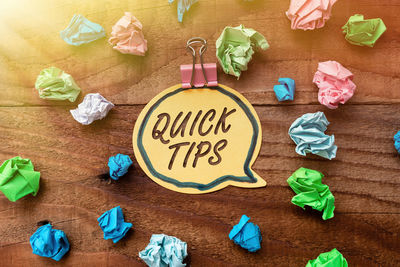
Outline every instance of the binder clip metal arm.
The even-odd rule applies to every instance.
[[[180,66],[182,82],[182,88],[195,88],[218,86],[217,76],[216,63],[203,63],[203,55],[207,49],[207,44],[206,40],[200,37],[195,37],[188,40],[186,46],[187,50],[191,53],[193,57],[193,61],[191,65],[182,65]],[[196,60],[197,54],[195,49],[192,45],[197,45],[199,44],[201,45],[198,53],[200,57],[200,64],[196,64]]]

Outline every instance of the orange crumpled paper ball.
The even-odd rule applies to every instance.
[[[129,54],[141,56],[144,56],[147,50],[147,41],[144,37],[142,30],[142,25],[139,20],[135,17],[129,12],[125,12],[125,14],[112,28],[111,37],[108,42],[114,47],[112,48],[124,54]]]

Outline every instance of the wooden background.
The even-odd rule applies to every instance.
[[[400,8],[398,0],[341,0],[334,5],[332,17],[323,29],[308,32],[292,31],[285,14],[290,1],[272,0],[246,2],[239,0],[200,0],[185,16],[182,24],[177,22],[176,5],[170,6],[166,0],[97,1],[65,0],[1,0],[0,8],[0,162],[17,155],[31,159],[42,175],[39,194],[35,197],[28,196],[13,204],[0,195],[0,266],[145,266],[137,255],[148,243],[152,233],[163,233],[175,236],[188,243],[190,266],[303,266],[321,253],[336,248],[345,256],[351,266],[400,266],[399,243],[400,223],[400,158],[393,146],[393,136],[400,128]],[[219,81],[241,92],[254,105],[262,123],[263,145],[254,169],[269,183],[267,187],[253,190],[229,187],[214,193],[203,195],[186,195],[164,189],[145,176],[137,163],[127,176],[111,184],[98,178],[107,171],[107,158],[117,153],[129,154],[133,158],[131,135],[136,118],[146,103],[164,89],[179,82],[179,65],[192,61],[184,48],[186,40],[194,36],[203,36],[211,44],[205,62],[216,62],[214,43],[226,25],[236,26],[242,23],[264,34],[272,47],[268,50],[256,53],[246,73],[238,80],[219,71]],[[109,36],[113,24],[122,16],[124,11],[130,11],[143,23],[149,49],[145,57],[123,55],[113,50],[104,39],[79,47],[68,46],[59,36],[59,31],[65,28],[74,13],[80,13],[103,26]],[[337,158],[331,161],[312,155],[304,157],[294,153],[295,146],[286,132],[295,119],[305,113],[324,111],[331,124],[326,133],[335,135],[338,148]],[[329,185],[336,199],[335,218],[324,222],[319,212],[301,209],[289,202],[294,194],[285,181],[296,169],[302,166],[318,170],[326,175],[325,183]],[[336,110],[329,110],[317,102],[317,88],[311,83],[318,61],[336,60],[352,71],[357,88],[355,95],[348,103]],[[75,103],[41,100],[34,88],[36,77],[42,69],[51,66],[59,67],[72,75],[84,91]],[[32,254],[28,238],[37,230],[36,222],[49,219],[55,228],[65,231],[71,244],[71,250],[59,263]],[[363,14],[368,18],[382,17],[388,29],[374,49],[352,46],[346,42],[340,30],[350,16],[357,13]],[[76,122],[68,112],[82,101],[84,94],[98,92],[117,105],[105,119],[84,127]],[[262,249],[253,255],[233,244],[228,238],[229,231],[239,220],[242,214],[247,214],[261,229],[263,237]],[[127,221],[133,223],[133,229],[117,244],[104,240],[96,219],[105,211],[118,205],[122,207]],[[272,89],[280,76],[296,79],[297,88],[294,102],[278,103]]]

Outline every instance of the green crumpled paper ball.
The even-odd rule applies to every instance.
[[[287,181],[289,185],[297,195],[292,198],[292,203],[304,209],[305,206],[309,206],[318,211],[323,211],[322,219],[326,220],[335,217],[333,212],[335,208],[334,203],[334,198],[333,194],[329,191],[329,186],[322,184],[322,178],[325,176],[320,172],[302,167],[297,170],[289,177]]]
[[[252,29],[246,28],[242,25],[235,27],[226,27],[216,42],[216,55],[225,73],[236,76],[239,79],[241,72],[247,70],[247,66],[253,55],[255,47],[265,50],[269,48],[269,44],[263,35]]]
[[[324,253],[322,253],[316,258],[318,259],[311,260],[307,263],[306,267],[348,267],[348,264],[346,260],[340,252],[335,248],[332,251]]]
[[[373,47],[375,43],[386,30],[386,27],[383,21],[379,18],[364,20],[364,16],[360,14],[357,14],[350,17],[348,21],[342,28],[345,35],[345,39],[350,43],[356,45]]]
[[[70,102],[74,102],[79,94],[81,90],[72,77],[72,76],[59,69],[55,67],[51,67],[42,70],[36,80],[35,87],[39,92],[39,97],[44,99],[57,100],[69,100]]]
[[[30,159],[24,159],[18,156],[7,160],[1,165],[0,170],[0,189],[9,200],[14,202],[19,199],[29,194],[36,195],[39,189],[40,172],[34,171],[34,167]]]

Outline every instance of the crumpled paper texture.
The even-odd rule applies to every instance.
[[[135,17],[129,12],[125,12],[124,16],[112,27],[111,38],[109,38],[109,43],[114,47],[112,48],[124,54],[129,54],[133,55],[144,56],[147,50],[147,41],[144,37],[142,30],[142,25],[139,20]]]
[[[254,48],[260,48],[263,50],[269,49],[269,44],[263,35],[250,28],[246,28],[242,25],[235,27],[225,27],[222,33],[216,41],[216,54],[219,62],[225,73],[236,76],[239,80],[242,71],[247,70],[248,63],[251,60],[254,53]]]
[[[296,144],[296,152],[301,155],[306,156],[307,153],[315,154],[328,159],[336,158],[337,147],[334,143],[334,135],[329,136],[324,133],[327,129],[329,123],[324,113],[322,112],[317,112],[315,113],[309,113],[305,114],[294,121],[290,127],[288,132],[291,138]]]
[[[66,234],[62,230],[52,229],[52,226],[50,224],[46,224],[37,229],[37,230],[30,238],[30,243],[34,254],[44,257],[48,257],[58,261],[69,251],[70,247]]]
[[[394,145],[399,154],[400,154],[400,131],[399,131],[395,134],[394,139]]]
[[[14,202],[23,197],[29,194],[36,196],[39,189],[40,172],[34,171],[34,166],[30,159],[24,159],[18,156],[7,160],[0,166],[0,189],[4,194],[10,201]]]
[[[291,0],[289,8],[286,14],[289,20],[291,20],[291,27],[294,31],[296,29],[307,30],[312,30],[324,27],[325,23],[331,16],[332,7],[337,0]]]
[[[235,244],[239,245],[243,248],[248,250],[250,252],[254,252],[258,251],[261,247],[261,243],[262,239],[261,233],[259,227],[251,222],[249,222],[250,218],[246,215],[242,215],[239,224],[235,225],[229,234],[229,238],[234,241]]]
[[[98,93],[93,93],[91,94],[87,94],[84,98],[82,103],[80,103],[76,109],[70,110],[70,112],[75,120],[84,125],[90,125],[93,121],[98,120],[105,118],[108,113],[114,106],[114,105]]]
[[[79,46],[83,44],[89,43],[98,39],[105,37],[105,32],[104,28],[100,25],[96,23],[90,21],[83,16],[79,14],[75,14],[72,18],[67,28],[60,32],[61,38],[70,45]]]
[[[110,157],[108,162],[109,172],[110,177],[114,180],[118,180],[121,177],[127,173],[129,168],[133,163],[129,156],[121,154],[117,154],[117,155]]]
[[[297,170],[289,177],[287,181],[289,185],[297,195],[292,198],[292,203],[304,209],[305,206],[309,206],[314,209],[320,211],[324,211],[322,216],[323,220],[330,219],[334,217],[334,210],[335,208],[334,203],[335,199],[328,186],[322,183],[322,178],[325,176],[320,172],[302,167]]]
[[[49,67],[41,71],[35,83],[35,88],[38,90],[40,98],[52,100],[69,100],[70,102],[74,102],[78,96],[80,94],[81,90],[74,80],[71,75],[66,73],[60,69],[53,67]]]
[[[289,78],[279,78],[278,82],[280,83],[279,85],[275,85],[273,89],[278,100],[279,101],[288,101],[288,100],[292,101],[294,100],[295,86],[295,82],[293,79]]]
[[[354,14],[356,15],[351,16],[348,21],[342,28],[345,35],[345,39],[350,43],[356,45],[373,47],[377,41],[386,30],[386,27],[382,19],[378,18],[365,20],[363,15],[359,14]]]
[[[153,267],[183,267],[187,265],[182,262],[187,256],[187,244],[179,239],[175,237],[162,234],[153,234],[148,245],[147,245],[145,249],[139,252],[139,256],[148,266]]]
[[[326,106],[331,109],[335,109],[339,107],[339,103],[344,104],[353,96],[356,86],[353,82],[353,74],[349,70],[345,68],[339,63],[335,61],[327,61],[325,62],[320,62],[318,65],[318,69],[314,76],[313,81],[319,88],[318,99],[321,104]]]
[[[178,21],[181,22],[183,21],[183,16],[185,12],[189,10],[192,5],[198,1],[199,0],[177,0],[177,7]],[[170,4],[174,2],[176,0],[168,0],[168,1]]]
[[[329,252],[323,253],[320,254],[317,258],[318,259],[311,260],[307,263],[306,267],[348,267],[348,265],[347,261],[339,251],[335,248]]]
[[[114,208],[107,211],[100,216],[97,220],[100,226],[104,233],[104,240],[112,239],[115,244],[124,237],[128,231],[133,225],[124,221],[124,216],[121,208],[118,206]]]

